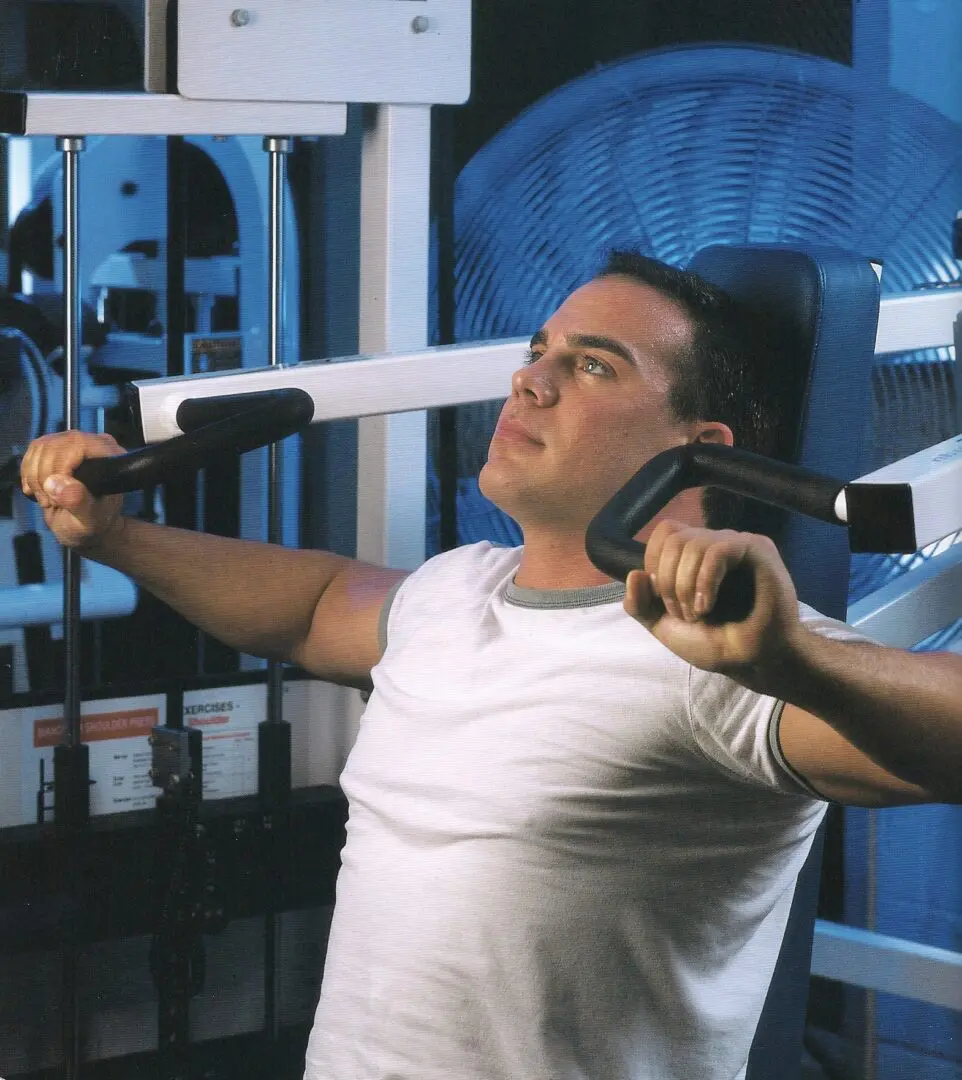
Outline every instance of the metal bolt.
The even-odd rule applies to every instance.
[[[413,33],[418,34],[427,32],[430,28],[430,20],[427,16],[419,15],[411,21],[411,29]]]
[[[251,22],[251,13],[246,9],[236,9],[231,12],[230,19],[231,25],[238,28],[246,26]]]

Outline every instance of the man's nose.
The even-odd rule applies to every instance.
[[[512,388],[515,395],[524,398],[533,404],[543,407],[549,407],[556,403],[558,397],[557,374],[550,360],[543,356],[516,371],[512,378]]]

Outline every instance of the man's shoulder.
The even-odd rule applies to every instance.
[[[470,544],[466,544],[438,554],[427,560],[415,573],[427,576],[438,574],[458,574],[483,570],[509,568],[517,565],[520,561],[522,548],[497,544],[489,541],[480,541]]]
[[[455,590],[462,594],[466,592],[488,591],[514,572],[521,559],[521,548],[499,545],[486,540],[458,547],[431,557],[408,576],[403,587],[404,592],[433,593]]]

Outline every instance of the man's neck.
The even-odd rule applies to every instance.
[[[575,528],[555,527],[540,522],[522,527],[524,546],[521,562],[515,576],[517,586],[544,590],[584,588],[610,583],[613,579],[596,568],[588,557],[585,548],[585,527]],[[703,526],[701,514],[701,489],[689,489],[680,494],[651,520],[634,538],[645,544],[661,519],[667,518],[695,526]]]
[[[585,551],[584,532],[576,534],[546,533],[540,530],[525,531],[522,557],[514,581],[519,587],[547,590],[586,588],[610,583],[613,579],[596,568],[589,559]]]

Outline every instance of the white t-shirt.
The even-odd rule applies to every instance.
[[[624,612],[621,584],[554,593],[520,589],[512,583],[522,550],[478,543],[433,558],[402,583],[388,611],[386,652],[373,673],[374,690],[342,779],[350,814],[319,1006],[307,1053],[306,1080],[734,1080],[741,1077],[783,936],[795,884],[827,805],[790,770],[777,747],[778,702],[684,663]],[[830,636],[858,638],[846,627],[803,607],[803,619]]]

